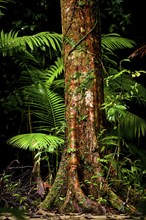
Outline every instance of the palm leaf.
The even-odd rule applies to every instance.
[[[135,137],[139,137],[138,138],[142,135],[143,136],[145,136],[146,132],[146,121],[142,118],[128,111],[125,111],[123,115],[122,113],[120,119],[120,124],[121,130],[125,130],[125,134],[127,133],[128,135],[128,133]]]
[[[129,57],[131,59],[138,56],[142,58],[142,57],[146,55],[146,45],[144,45],[134,51]]]
[[[4,33],[3,29],[0,33],[0,51],[1,51],[3,56],[15,54],[13,53],[20,51],[26,51],[28,47],[30,50],[34,50],[35,48],[40,47],[46,46],[56,51],[58,50],[61,51],[62,46],[62,37],[61,35],[56,33],[42,32],[35,35],[30,36],[26,36],[18,37],[18,32],[11,31],[8,33]]]
[[[3,16],[4,14],[1,10],[4,9],[6,9],[6,7],[2,5],[11,1],[7,0],[0,0],[0,9],[1,9],[0,12],[0,16]]]
[[[105,50],[110,51],[110,52],[115,50],[118,49],[133,48],[135,44],[135,42],[133,40],[121,37],[119,34],[113,33],[112,34],[110,33],[111,34],[102,35],[101,41],[102,47]]]
[[[41,124],[44,130],[49,130],[58,127],[60,127],[65,116],[64,115],[65,110],[64,101],[61,97],[52,91],[47,89],[41,84],[27,87],[26,86],[25,92],[25,96],[27,97],[26,101],[26,105],[33,109],[32,114],[37,117],[38,121],[36,121],[36,124]]]
[[[0,7],[4,7],[1,5],[1,3],[7,3],[11,1],[9,0],[0,0],[0,6]]]
[[[50,153],[54,153],[56,149],[64,143],[64,140],[61,138],[53,135],[49,135],[41,133],[31,133],[29,134],[23,134],[12,137],[7,141],[8,144],[14,146],[12,147],[16,147],[24,149],[24,150],[29,149],[30,151],[39,150],[44,150]]]
[[[114,106],[108,109],[108,111],[106,111],[107,117],[110,122],[114,122],[116,125],[116,122],[119,123],[120,132],[125,136],[128,137],[136,137],[140,138],[141,136],[145,136],[146,132],[146,121],[142,118],[135,114],[127,110],[125,106],[121,104],[122,105],[118,104],[120,105],[115,105],[115,108]]]

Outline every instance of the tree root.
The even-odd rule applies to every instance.
[[[109,188],[107,192],[108,196],[109,196],[109,200],[113,208],[119,211],[119,212],[134,213],[136,211],[135,207],[130,204],[125,204],[127,203],[123,201],[113,190]]]
[[[68,161],[67,156],[65,153],[62,157],[62,158],[58,172],[55,181],[50,190],[48,194],[44,200],[40,205],[41,210],[42,209],[46,209],[51,211],[54,210],[60,213],[67,213],[71,212],[84,213],[93,213],[99,215],[104,215],[108,212],[108,208],[97,202],[99,198],[98,197],[94,199],[94,201],[87,196],[84,191],[81,187],[81,183],[79,182],[77,165],[73,164],[73,163],[69,165]],[[121,213],[123,208],[124,208],[124,212],[132,213],[136,212],[135,211],[134,207],[128,204],[127,203],[124,207],[124,202],[109,186],[106,180],[103,178],[102,182],[104,182],[103,188],[99,190],[99,184],[98,184],[94,186],[95,191],[102,191],[101,195],[104,194],[108,195],[108,204],[109,202],[111,208],[117,212]]]
[[[45,198],[40,205],[40,208],[43,209],[50,209],[55,206],[58,206],[57,202],[58,203],[62,203],[63,196],[64,196],[67,189],[66,190],[67,184],[67,163],[65,155],[63,155],[61,160],[60,165],[55,181],[50,189],[50,190]],[[59,200],[60,198],[60,202]]]
[[[100,204],[96,203],[98,202],[93,201],[87,197],[81,188],[81,186],[80,182],[79,182],[77,165],[73,164],[69,166],[71,167],[70,168],[68,172],[68,188],[65,200],[63,205],[60,210],[62,212],[63,212],[68,209],[68,204],[73,210],[71,211],[80,212],[85,212],[98,214],[98,215],[107,213],[106,212],[106,209]],[[70,204],[70,200],[71,202],[73,204]]]

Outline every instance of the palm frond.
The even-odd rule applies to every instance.
[[[0,10],[1,8],[0,12],[0,16],[3,16],[5,14],[1,11],[4,9],[5,9],[7,8],[3,5],[6,3],[10,2],[10,0],[0,0]]]
[[[8,54],[13,55],[11,54],[21,49],[22,51],[22,47],[24,50],[24,45],[20,45],[22,44],[18,45],[17,39],[16,41],[18,34],[18,32],[15,32],[11,31],[8,33],[4,33],[3,29],[0,33],[0,51],[4,57],[5,56]]]
[[[133,58],[138,56],[141,57],[145,56],[146,54],[146,45],[144,45],[134,51],[129,57],[130,59],[134,59]]]
[[[129,130],[125,131],[128,132],[132,133],[136,138],[136,136],[139,137],[142,135],[143,136],[145,136],[146,132],[146,121],[142,118],[128,111],[126,111],[125,114],[122,115],[120,119],[121,128],[123,129],[127,128]]]
[[[47,129],[51,129],[56,127],[60,127],[62,122],[62,121],[64,121],[65,114],[64,116],[65,111],[64,100],[57,94],[47,88],[47,90],[44,85],[38,84],[40,85],[34,85],[26,88],[25,91],[25,96],[27,97],[26,101],[26,105],[33,109],[32,114],[36,116],[39,120],[41,120],[41,124]],[[40,121],[39,122],[40,125]]]
[[[140,138],[141,136],[145,136],[146,132],[146,123],[145,119],[144,119],[133,113],[127,110],[125,106],[121,104],[108,108],[110,109],[106,110],[106,114],[108,121],[115,124],[115,126],[116,126],[118,122],[118,133],[120,130],[120,133],[124,135],[126,137],[131,138],[135,137]]]
[[[20,148],[25,150],[28,149],[31,151],[38,150],[44,150],[50,153],[54,153],[57,149],[59,146],[63,145],[64,141],[62,138],[53,135],[49,135],[41,133],[31,133],[29,134],[23,134],[12,137],[7,141],[8,144],[13,146],[14,147]]]
[[[111,51],[110,52],[115,50],[118,49],[133,48],[135,44],[135,42],[133,40],[121,37],[119,34],[114,33],[110,34],[102,35],[101,41],[102,47],[105,50]]]
[[[0,51],[1,51],[3,56],[15,54],[13,53],[20,51],[26,51],[28,47],[30,50],[34,50],[35,48],[40,47],[47,46],[47,47],[56,51],[58,50],[61,51],[62,45],[62,37],[60,34],[56,33],[43,32],[30,36],[26,36],[18,37],[18,32],[11,31],[8,33],[4,33],[3,29],[0,33]]]
[[[1,4],[6,3],[9,1],[7,0],[8,1],[4,0],[0,0],[0,9],[6,9],[4,8],[6,7]],[[0,11],[0,15],[3,15],[2,11],[1,13]]]
[[[0,0],[0,7],[2,7],[1,3],[7,3],[11,1],[9,0]]]

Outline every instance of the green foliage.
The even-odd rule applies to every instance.
[[[126,205],[128,204],[132,204],[136,206],[138,205],[138,201],[144,200],[146,195],[144,191],[145,186],[143,184],[142,179],[146,172],[146,167],[144,168],[142,160],[136,158],[133,151],[129,152],[129,151],[125,153],[123,150],[123,145],[124,139],[120,137],[116,136],[107,135],[106,137],[102,136],[106,131],[102,131],[101,134],[100,139],[101,149],[101,153],[104,152],[103,156],[100,160],[100,161],[103,166],[104,172],[104,176],[110,187],[116,191],[118,195],[122,198]],[[139,152],[138,148],[136,152]]]
[[[113,53],[114,50],[118,49],[133,48],[136,44],[133,40],[121,37],[119,34],[115,33],[109,33],[111,34],[106,34],[102,35],[101,41],[103,50],[105,50],[109,51]]]
[[[120,70],[121,72],[121,68],[119,71],[118,61],[119,62],[121,66],[121,63],[127,61],[125,62],[130,62],[129,58],[122,61],[119,59],[116,53],[117,50],[123,50],[128,48],[130,49],[134,47],[135,46],[135,42],[132,40],[125,38],[121,37],[119,34],[113,33],[109,33],[111,34],[106,34],[102,35],[101,41],[102,47],[103,65],[103,69],[105,76],[110,75],[111,75],[111,72],[114,77],[114,73],[116,76]]]
[[[42,133],[31,133],[29,134],[23,134],[15,136],[11,138],[7,141],[8,143],[9,144],[15,147],[21,148],[24,149],[28,149],[32,151],[38,150],[41,151],[45,150],[46,152],[53,153],[56,151],[57,147],[63,145],[64,142],[63,139],[56,136],[44,134]]]
[[[60,34],[55,33],[43,32],[30,36],[26,36],[18,37],[18,32],[11,31],[8,33],[4,33],[3,29],[0,34],[0,52],[1,52],[3,56],[12,55],[17,52],[23,51],[27,51],[28,49],[33,51],[34,50],[37,48],[43,48],[45,51],[45,48],[46,46],[56,51],[61,50],[61,46],[62,38]]]
[[[55,79],[59,77],[62,73],[64,69],[63,60],[62,58],[58,57],[57,58],[57,59],[54,63],[54,64],[49,67],[50,68],[46,70],[46,74],[45,74],[44,78],[46,81],[46,83],[48,86],[52,84],[57,84],[58,86],[57,82],[58,84],[58,79],[56,83],[56,81],[54,82]],[[63,83],[64,82],[62,79],[60,80],[59,81]],[[64,84],[63,85],[64,87]]]
[[[20,210],[16,208],[10,208],[6,207],[8,208],[0,208],[0,216],[6,215],[15,217],[16,220],[26,220],[27,218],[25,216],[25,212],[22,210]]]
[[[26,215],[31,208],[33,211],[40,201],[40,199],[37,193],[37,191],[36,182],[32,180],[32,167],[30,166],[23,166],[18,164],[20,163],[16,160],[13,160],[7,167],[0,175],[0,216],[5,216],[6,215],[11,218],[11,215],[15,217],[16,219],[20,220],[20,219],[24,220]]]
[[[46,60],[40,61],[39,55],[42,53],[48,53],[48,48],[50,55],[60,53],[62,46],[62,39],[61,35],[54,33],[44,32],[29,36],[18,37],[18,32],[10,31],[8,34],[1,30],[0,39],[0,50],[2,56],[12,56],[12,59],[21,72],[21,77],[18,79],[21,84],[20,88],[16,90],[15,94],[20,98],[24,113],[22,117],[27,118],[26,122],[28,129],[26,134],[17,135],[9,139],[8,142],[12,146],[33,151],[37,150],[36,156],[41,160],[47,157],[49,162],[48,154],[53,153],[58,154],[64,143],[63,137],[65,126],[64,115],[65,111],[64,100],[58,92],[58,90],[64,86],[64,81],[62,78],[62,73],[64,69],[63,64],[63,60],[59,57],[55,58],[55,62],[50,65],[46,64]],[[127,102],[133,102],[133,99],[140,103],[145,103],[146,99],[145,95],[146,93],[145,88],[135,80],[145,72],[141,71],[132,72],[121,68],[122,62],[130,60],[121,61],[119,66],[117,60],[118,58],[114,51],[118,49],[133,48],[135,42],[131,40],[123,38],[119,35],[114,33],[112,34],[103,35],[101,40],[103,55],[103,65],[105,76],[104,80],[105,102],[103,106],[105,110],[107,119],[113,131],[112,135],[100,139],[101,149],[102,153],[111,148],[113,152],[104,156],[101,160],[105,168],[106,177],[111,185],[119,190],[121,185],[126,185],[128,190],[131,188],[141,193],[142,189],[140,179],[142,177],[144,170],[139,160],[132,161],[130,156],[124,157],[121,152],[121,148],[127,146],[123,141],[127,134],[132,138],[144,136],[146,131],[146,124],[144,119],[137,115],[131,112]],[[81,86],[84,90],[92,82],[93,78],[90,76]],[[83,116],[78,120],[83,120],[87,117]],[[11,95],[11,103],[15,103],[13,99]],[[47,153],[43,158],[43,153]],[[18,198],[17,194],[14,195]]]
[[[6,34],[1,30],[1,51],[4,56],[9,54],[13,55],[12,59],[19,68],[21,72],[20,82],[23,86],[27,80],[28,86],[23,87],[17,91],[17,93],[27,108],[31,107],[35,110],[31,113],[40,120],[44,120],[45,127],[49,126],[49,133],[52,127],[59,127],[62,120],[64,120],[64,106],[63,99],[58,95],[49,89],[53,82],[55,86],[55,80],[58,76],[63,71],[63,67],[62,60],[58,58],[56,62],[50,67],[46,69],[40,69],[39,61],[34,58],[32,51],[37,48],[50,48],[50,54],[53,50],[57,51],[61,51],[61,35],[56,33],[42,32],[38,34],[32,36],[28,36],[18,37],[17,34],[19,33],[10,32]],[[16,54],[15,55],[15,51],[20,52]],[[46,130],[43,127],[42,130]],[[20,56],[18,58],[17,54]],[[9,97],[12,98],[12,96]]]
[[[65,108],[63,99],[60,96],[49,89],[44,85],[42,83],[34,85],[32,85],[27,87],[27,85],[24,90],[25,105],[29,107],[34,110],[31,110],[31,115],[37,116],[35,121],[34,124],[39,124],[39,125],[38,129],[36,126],[36,130],[38,130],[52,132],[51,129],[53,129],[61,126],[62,125],[62,121],[64,121],[64,116]]]
[[[25,74],[27,73],[24,70],[22,81],[30,81],[30,85],[21,87],[19,91],[23,105],[24,105],[26,110],[25,115],[27,115],[29,125],[30,133],[23,134],[17,135],[9,139],[7,143],[15,147],[24,149],[28,149],[37,153],[34,159],[39,158],[39,162],[37,159],[36,164],[47,159],[48,167],[50,176],[56,170],[51,168],[53,166],[50,164],[55,162],[49,160],[49,154],[56,154],[56,164],[53,164],[54,167],[58,168],[58,163],[59,155],[62,149],[64,142],[64,124],[63,126],[65,109],[64,102],[63,98],[51,89],[53,83],[54,83],[57,76],[55,67],[54,69],[51,64],[51,71],[50,77],[52,77],[49,82],[49,76],[45,77],[49,71],[49,67],[47,71],[38,69],[30,66],[29,76]],[[61,64],[56,61],[55,65],[59,66]],[[61,71],[57,71],[58,75],[59,75]],[[22,66],[21,66],[23,71],[23,64]],[[41,76],[44,75],[44,77]]]
[[[135,104],[139,104],[143,103],[145,106],[146,102],[146,88],[141,84],[136,82],[135,80],[136,79],[131,76],[131,72],[128,70],[123,70],[119,72],[116,70],[110,72],[110,76],[106,77],[105,80],[105,104],[104,102],[103,107],[105,110],[107,115],[107,119],[116,126],[125,134],[129,134],[129,136],[136,137],[140,138],[141,135],[145,136],[146,128],[146,123],[144,119],[137,115],[131,112],[131,111],[127,103],[132,102],[135,100]],[[139,71],[139,75],[143,73],[143,71]],[[128,132],[125,130],[128,129]]]
[[[104,87],[105,101],[103,105],[109,125],[106,132],[102,131],[99,136],[101,147],[101,152],[103,156],[101,161],[105,170],[105,176],[109,183],[120,195],[127,202],[135,204],[143,198],[145,198],[144,187],[145,187],[142,179],[145,174],[145,151],[138,148],[134,143],[134,139],[138,142],[142,136],[145,136],[146,130],[146,122],[144,117],[140,114],[140,111],[136,112],[135,109],[139,109],[146,105],[146,89],[140,82],[139,77],[146,72],[142,70],[131,71],[122,67],[123,63],[131,61],[128,58],[121,61],[115,53],[116,49],[132,48],[135,44],[135,43],[126,39],[118,39],[121,36],[114,36],[110,35],[104,38],[103,39],[103,59],[104,81]],[[120,193],[122,188],[122,196]],[[121,42],[118,44],[118,40]],[[130,141],[133,145],[131,146]]]
[[[128,28],[130,23],[131,23],[131,14],[126,11],[125,12],[124,5],[124,0],[111,0],[107,1],[105,0],[101,0],[101,14],[104,26],[107,21],[108,24],[106,32],[119,32],[125,34]]]
[[[3,10],[7,8],[4,6],[6,2],[7,3],[11,1],[9,0],[0,0],[0,17],[5,15],[4,14],[2,11]]]
[[[122,69],[122,64],[130,61],[128,58],[118,62],[118,58],[115,54],[115,50],[117,49],[132,48],[135,44],[135,42],[131,40],[123,38],[116,34],[109,34],[102,36],[103,61],[103,69],[105,74],[104,81],[105,102],[103,105],[103,109],[105,109],[106,114],[108,121],[113,125],[114,131],[116,128],[119,135],[124,135],[129,138],[138,137],[144,136],[146,131],[146,120],[132,112],[129,106],[130,103],[134,103],[134,105],[146,105],[146,88],[141,84],[137,80],[138,77],[145,73],[145,71],[139,70],[133,71],[126,69]]]
[[[17,135],[9,139],[7,143],[15,147],[32,150],[39,153],[39,158],[43,159],[44,152],[48,159],[48,167],[49,165],[49,158],[48,154],[56,154],[56,165],[58,168],[58,155],[64,142],[63,136],[64,134],[64,115],[65,111],[64,100],[57,92],[55,87],[63,84],[62,80],[56,80],[63,71],[63,64],[62,59],[58,57],[56,61],[51,65],[47,64],[38,57],[40,53],[49,53],[49,59],[56,57],[56,53],[60,53],[62,40],[61,35],[56,33],[42,32],[32,36],[28,36],[18,37],[18,32],[14,32],[12,31],[6,34],[1,30],[0,49],[2,56],[11,56],[11,61],[15,63],[21,74],[17,83],[17,89],[12,93],[18,96],[9,95],[7,102],[11,107],[9,110],[13,109],[12,106],[15,103],[15,99],[19,97],[19,99],[16,103],[16,105],[21,104],[22,110],[22,120],[27,118],[25,126],[29,129],[25,131],[21,130],[18,132],[24,134]],[[41,66],[43,62],[45,66]],[[53,172],[49,170],[50,173]]]

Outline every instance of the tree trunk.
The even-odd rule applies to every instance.
[[[66,119],[67,124],[66,133],[66,144],[59,170],[54,183],[48,195],[41,205],[41,207],[50,209],[54,208],[61,212],[90,212],[100,214],[106,213],[105,209],[99,202],[102,196],[103,188],[105,186],[104,179],[102,175],[102,170],[99,159],[100,159],[100,147],[98,141],[98,135],[103,126],[103,113],[101,110],[101,106],[103,102],[103,83],[101,67],[100,23],[99,18],[99,7],[98,0],[61,0],[62,27],[63,37],[63,52],[65,71],[65,89]]]

